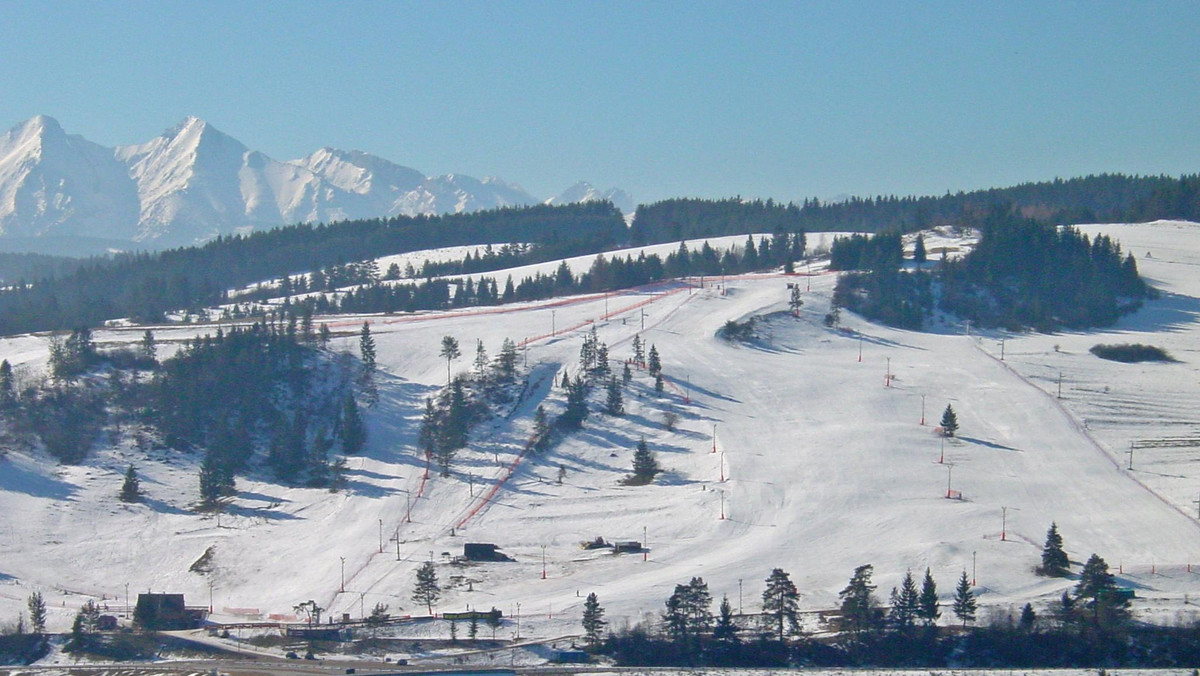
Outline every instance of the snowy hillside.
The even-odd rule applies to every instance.
[[[196,514],[196,458],[123,445],[99,451],[82,467],[59,467],[12,449],[0,463],[0,622],[13,621],[34,589],[46,593],[52,628],[64,631],[83,600],[102,597],[119,606],[127,589],[185,592],[191,604],[212,602],[220,619],[283,614],[306,599],[354,618],[380,601],[397,613],[425,614],[410,598],[415,568],[432,557],[446,589],[437,611],[498,607],[509,617],[520,608],[522,635],[537,638],[577,633],[583,597],[596,591],[614,628],[656,617],[675,585],[699,575],[743,612],[757,613],[763,580],[774,566],[790,572],[814,629],[816,611],[831,609],[855,566],[871,562],[882,597],[908,571],[931,569],[945,600],[963,569],[975,578],[985,616],[1031,601],[1042,608],[1074,582],[1034,576],[1046,529],[1055,520],[1074,563],[1098,552],[1136,593],[1135,615],[1195,619],[1185,598],[1200,577],[1194,470],[1200,445],[1147,450],[1125,469],[1130,440],[1200,437],[1194,415],[1200,395],[1196,346],[1200,337],[1200,224],[1161,223],[1087,226],[1120,241],[1165,296],[1109,330],[1052,335],[967,334],[950,322],[927,334],[884,328],[843,313],[839,329],[824,325],[835,277],[814,262],[811,276],[768,274],[678,282],[625,292],[455,312],[331,319],[338,349],[357,352],[357,327],[369,320],[378,348],[380,404],[366,414],[371,434],[365,454],[349,459],[349,489],[337,494],[238,477],[239,496],[220,519]],[[475,430],[450,479],[429,473],[414,447],[424,401],[447,382],[439,341],[456,336],[465,354],[452,368],[467,371],[478,339],[493,356],[505,338],[527,343],[520,360],[528,384],[521,399]],[[621,418],[602,414],[603,388],[596,388],[585,428],[542,456],[521,456],[539,403],[556,414],[565,400],[554,379],[576,371],[582,337],[593,325],[619,369],[637,335],[660,351],[668,384],[659,395],[645,371],[636,370]],[[1097,342],[1161,344],[1179,360],[1173,363],[1129,365],[1099,360],[1086,351]],[[19,337],[0,341],[0,353],[31,378],[45,362],[45,338]],[[650,486],[623,486],[635,444],[643,436],[665,470]],[[494,542],[516,562],[454,566],[465,542]],[[648,541],[648,557],[584,551],[579,542],[596,538]],[[129,506],[116,501],[122,473],[131,461],[142,475],[148,502]],[[760,317],[757,340],[734,344],[717,336],[725,321]],[[958,412],[960,437],[942,442],[933,429],[947,402]],[[154,329],[164,351],[202,329],[178,326]],[[787,314],[788,284],[801,284],[804,304],[798,319]],[[134,342],[139,329],[97,331],[101,343]],[[188,571],[209,550],[209,573]],[[663,423],[669,411],[680,418],[674,430]]]
[[[281,162],[251,149],[200,119],[192,116],[147,143],[108,149],[64,132],[54,119],[41,115],[19,125],[0,138],[0,249],[48,251],[52,243],[64,238],[77,240],[76,249],[107,247],[165,248],[202,242],[219,235],[297,223],[460,212],[533,204],[540,201],[516,185],[491,177],[480,180],[457,173],[429,178],[417,171],[364,152],[323,148],[302,159]],[[626,194],[616,189],[605,192],[629,215],[634,207]],[[585,191],[577,198],[551,198],[558,203],[602,198]]]

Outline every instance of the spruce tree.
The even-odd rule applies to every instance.
[[[963,624],[964,628],[968,622],[973,622],[975,618],[977,607],[977,603],[971,587],[969,578],[964,570],[956,587],[952,608],[955,615]]]
[[[655,381],[654,388],[656,392],[661,393],[664,391],[664,382],[663,377],[661,372],[655,374]]]
[[[623,383],[627,384],[632,381],[632,372],[630,366],[627,361],[623,366],[622,377]]]
[[[941,419],[941,426],[943,431],[943,435],[947,437],[954,437],[958,427],[958,423],[956,414],[953,409],[952,405],[948,404]]]
[[[657,376],[661,374],[662,368],[660,356],[655,345],[651,345],[648,358],[648,373],[653,376]]]
[[[735,622],[732,608],[727,595],[723,595],[722,601],[719,608],[713,632],[713,638],[719,642],[725,644],[737,644],[739,641],[737,633],[739,628]]]
[[[139,345],[139,357],[144,360],[152,364],[156,362],[157,351],[155,337],[152,331],[147,329],[144,333],[141,341]]]
[[[914,246],[914,260],[919,267],[927,261],[927,254],[923,236],[922,234],[918,234]]]
[[[122,502],[131,503],[140,502],[142,497],[140,486],[140,481],[133,465],[129,465],[125,474],[119,498]]]
[[[589,413],[587,404],[588,386],[581,376],[577,375],[574,381],[570,382],[568,386],[566,406],[563,412],[558,419],[558,424],[567,429],[572,430],[581,428]]]
[[[611,375],[607,387],[607,394],[605,411],[610,415],[615,416],[621,416],[625,414],[623,403],[623,398],[620,384],[615,375]]]
[[[1063,540],[1057,529],[1056,523],[1053,522],[1047,533],[1041,557],[1042,563],[1038,570],[1039,574],[1055,577],[1065,577],[1069,572],[1069,559],[1063,548]]]
[[[46,613],[46,606],[42,595],[40,591],[35,591],[28,597],[27,606],[33,633],[40,635],[45,633],[47,616]]]
[[[920,609],[920,597],[910,569],[903,579],[900,589],[893,588],[891,596],[892,606],[890,616],[893,626],[901,632],[908,632],[914,625]]]
[[[762,611],[766,626],[782,642],[786,633],[795,633],[798,629],[798,606],[799,594],[788,573],[779,568],[774,568],[766,581],[766,587],[762,595]]]
[[[515,377],[517,361],[517,349],[515,344],[510,338],[505,338],[503,342],[499,353],[496,358],[496,366],[497,376],[503,380],[509,380]]]
[[[235,494],[233,473],[220,460],[215,452],[210,449],[206,453],[201,465],[199,477],[201,504],[202,509],[215,509],[219,507],[219,498]]]
[[[361,358],[365,371],[369,376],[373,375],[376,369],[376,347],[374,339],[371,333],[369,322],[364,321],[360,333],[360,339],[359,343]]]
[[[644,344],[639,335],[635,335],[632,342],[633,356],[633,362],[640,368],[645,368],[645,361]]]
[[[433,561],[423,562],[416,572],[416,582],[412,596],[412,600],[418,604],[427,605],[428,614],[433,615],[432,605],[439,600],[441,591],[438,583]]]
[[[936,622],[940,615],[939,601],[936,584],[932,576],[929,568],[926,569],[919,598],[918,617],[928,626],[933,626]]]
[[[661,471],[654,454],[650,451],[648,446],[644,437],[641,437],[636,447],[633,457],[633,476],[636,483],[643,484],[648,483],[653,480],[654,476]]]
[[[535,413],[533,432],[533,449],[537,452],[542,452],[549,448],[551,430],[547,414],[544,405],[539,405]]]
[[[1033,609],[1031,603],[1026,603],[1023,607],[1021,613],[1018,626],[1023,632],[1028,633],[1032,632],[1035,627],[1037,618],[1036,614]]]
[[[366,427],[352,393],[347,393],[343,399],[343,405],[341,413],[341,423],[340,427],[343,452],[348,455],[354,455],[360,452],[365,445],[367,436]]]
[[[595,354],[595,361],[592,373],[597,377],[603,377],[609,375],[611,371],[609,360],[608,346],[604,342],[599,342],[596,347]]]
[[[8,360],[4,359],[0,364],[0,408],[6,409],[11,407],[15,404],[16,398],[16,389],[12,366]]]
[[[599,646],[607,622],[603,619],[604,611],[600,605],[596,594],[592,592],[586,597],[583,610],[582,623],[585,642],[589,648],[594,649]]]

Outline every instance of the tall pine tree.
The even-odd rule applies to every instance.
[[[963,624],[964,628],[968,622],[972,622],[975,620],[977,605],[967,574],[964,569],[956,587],[952,608],[955,615]]]
[[[1054,521],[1047,532],[1045,543],[1043,547],[1041,558],[1042,563],[1038,570],[1039,574],[1055,577],[1065,577],[1069,572],[1069,559],[1063,547],[1063,541]]]
[[[795,633],[798,629],[798,606],[799,594],[788,573],[779,568],[774,568],[766,581],[766,587],[762,595],[762,609],[765,626],[782,642],[786,633]]]

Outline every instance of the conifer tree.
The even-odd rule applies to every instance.
[[[332,337],[332,333],[328,326],[328,324],[323,322],[320,326],[318,332],[318,340],[322,349],[327,349]]]
[[[667,602],[667,610],[663,615],[672,639],[684,646],[708,631],[712,624],[711,597],[706,581],[699,577],[693,577],[687,585],[676,585],[674,592]]]
[[[788,573],[779,568],[774,568],[766,581],[766,587],[762,595],[762,611],[766,626],[782,642],[786,633],[795,633],[798,629],[798,606],[799,594]]]
[[[893,627],[902,632],[908,632],[913,626],[920,610],[920,598],[910,569],[903,579],[900,589],[893,588],[891,594],[891,606],[890,617]]]
[[[588,386],[581,376],[577,375],[575,379],[569,383],[568,388],[566,405],[565,409],[558,419],[561,426],[571,430],[580,428],[589,415],[587,403]]]
[[[442,338],[439,355],[447,360],[447,383],[450,384],[451,380],[451,362],[461,356],[461,352],[459,346],[458,341],[452,336],[447,335]]]
[[[369,407],[375,406],[378,397],[375,378],[377,367],[375,342],[371,334],[369,322],[364,321],[360,334],[360,351],[363,367],[360,384],[365,403]]]
[[[627,361],[623,366],[622,377],[623,383],[627,384],[632,381],[632,372]]]
[[[140,486],[140,481],[133,465],[130,465],[125,474],[121,490],[118,498],[123,502],[129,503],[140,502],[142,497]]]
[[[28,597],[27,606],[33,633],[40,635],[45,633],[47,616],[46,613],[46,606],[42,595],[40,591],[35,591]]]
[[[361,452],[366,442],[366,427],[352,394],[347,392],[343,400],[343,405],[341,413],[341,427],[340,425],[343,452],[348,455],[354,455]]]
[[[663,377],[661,372],[655,374],[655,383],[654,388],[656,392],[661,393],[664,391],[664,382]]]
[[[371,333],[369,322],[364,321],[360,333],[360,339],[359,343],[361,358],[365,373],[372,377],[376,369],[376,347],[374,339]]]
[[[1032,632],[1036,624],[1037,617],[1032,607],[1031,603],[1027,602],[1022,609],[1018,625],[1021,630],[1026,633]]]
[[[1075,600],[1068,591],[1063,591],[1060,597],[1057,605],[1053,608],[1055,617],[1061,628],[1066,629],[1072,626],[1077,620],[1077,605]]]
[[[971,587],[969,579],[964,569],[956,588],[952,608],[955,615],[963,624],[964,628],[968,622],[973,622],[975,618],[977,607],[977,603]]]
[[[603,619],[604,611],[600,605],[596,594],[592,592],[585,598],[582,620],[582,627],[584,631],[584,640],[588,647],[593,649],[599,646],[607,622]]]
[[[599,377],[603,377],[610,374],[611,370],[609,362],[609,357],[608,346],[602,342],[598,342],[596,346],[595,355],[595,362],[592,371],[595,376]]]
[[[723,595],[722,601],[719,608],[713,633],[713,638],[719,642],[728,645],[733,644],[737,644],[739,641],[737,634],[739,628],[735,622],[732,608],[727,595]]]
[[[656,376],[660,374],[662,370],[661,359],[655,345],[652,344],[649,351],[648,362],[648,373],[653,376]]]
[[[1055,577],[1065,577],[1069,572],[1069,559],[1063,548],[1063,540],[1057,529],[1056,523],[1053,522],[1047,533],[1041,557],[1042,563],[1037,572],[1043,575]]]
[[[507,380],[512,379],[516,373],[517,359],[517,349],[515,344],[510,338],[505,338],[496,359],[496,368],[497,374],[500,379]]]
[[[1129,600],[1117,592],[1116,577],[1110,573],[1108,566],[1102,557],[1093,553],[1085,563],[1081,571],[1078,583],[1074,591],[1076,601],[1086,601],[1086,607],[1092,608],[1092,622],[1097,629],[1106,629],[1121,623],[1128,618]]]
[[[141,341],[139,345],[139,357],[147,361],[152,363],[156,362],[157,347],[154,335],[152,331],[147,329],[144,333]]]
[[[878,604],[873,592],[876,588],[871,582],[874,567],[868,563],[856,568],[847,586],[839,592],[842,629],[847,630],[854,634],[861,634],[872,631],[878,627],[881,615]]]
[[[639,335],[635,334],[632,344],[633,354],[633,362],[640,368],[645,368],[645,361],[644,344]]]
[[[940,616],[939,601],[936,584],[932,576],[929,568],[927,568],[923,581],[919,599],[918,617],[928,626],[933,626]]]
[[[484,378],[489,361],[482,339],[477,339],[476,354],[474,361],[474,366],[476,373],[476,377],[480,379]]]
[[[432,607],[440,598],[441,589],[438,583],[433,561],[426,561],[416,571],[416,583],[412,595],[412,599],[415,603],[426,605],[429,615],[433,614]]]
[[[199,477],[201,505],[205,509],[214,509],[219,507],[219,498],[235,494],[233,473],[219,461],[216,453],[210,449],[206,454],[202,462]]]
[[[620,384],[615,375],[611,375],[607,387],[607,394],[605,411],[610,415],[615,416],[620,416],[624,415],[623,397]]]
[[[956,414],[953,409],[952,405],[948,404],[941,418],[941,426],[943,431],[943,435],[947,437],[954,437],[958,429],[958,423]]]
[[[661,471],[654,454],[650,451],[648,446],[644,437],[641,437],[636,447],[633,458],[633,476],[636,482],[644,484],[652,481],[655,475]]]
[[[923,236],[922,234],[918,234],[914,246],[914,261],[918,266],[922,266],[927,260],[927,254]]]
[[[549,447],[551,431],[547,413],[545,409],[544,405],[539,405],[535,413],[533,429],[533,450],[540,453]]]
[[[418,446],[424,453],[427,459],[432,458],[436,451],[439,434],[438,429],[438,416],[432,398],[427,398],[420,429],[418,435]]]
[[[8,360],[4,359],[0,364],[0,408],[6,409],[12,407],[16,400],[16,390],[12,366]]]

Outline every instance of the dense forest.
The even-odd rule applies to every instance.
[[[736,198],[719,200],[672,199],[638,207],[630,235],[634,244],[638,244],[781,230],[791,232],[852,231],[859,232],[912,231],[943,225],[950,225],[981,217],[1000,204],[1012,205],[1023,216],[1057,224],[1074,224],[1092,222],[1144,221],[1165,218],[1200,220],[1200,174],[1178,178],[1125,176],[1120,174],[1103,174],[1071,179],[1022,184],[1014,187],[962,192],[940,196],[881,196],[823,203],[811,198],[798,205]]]

